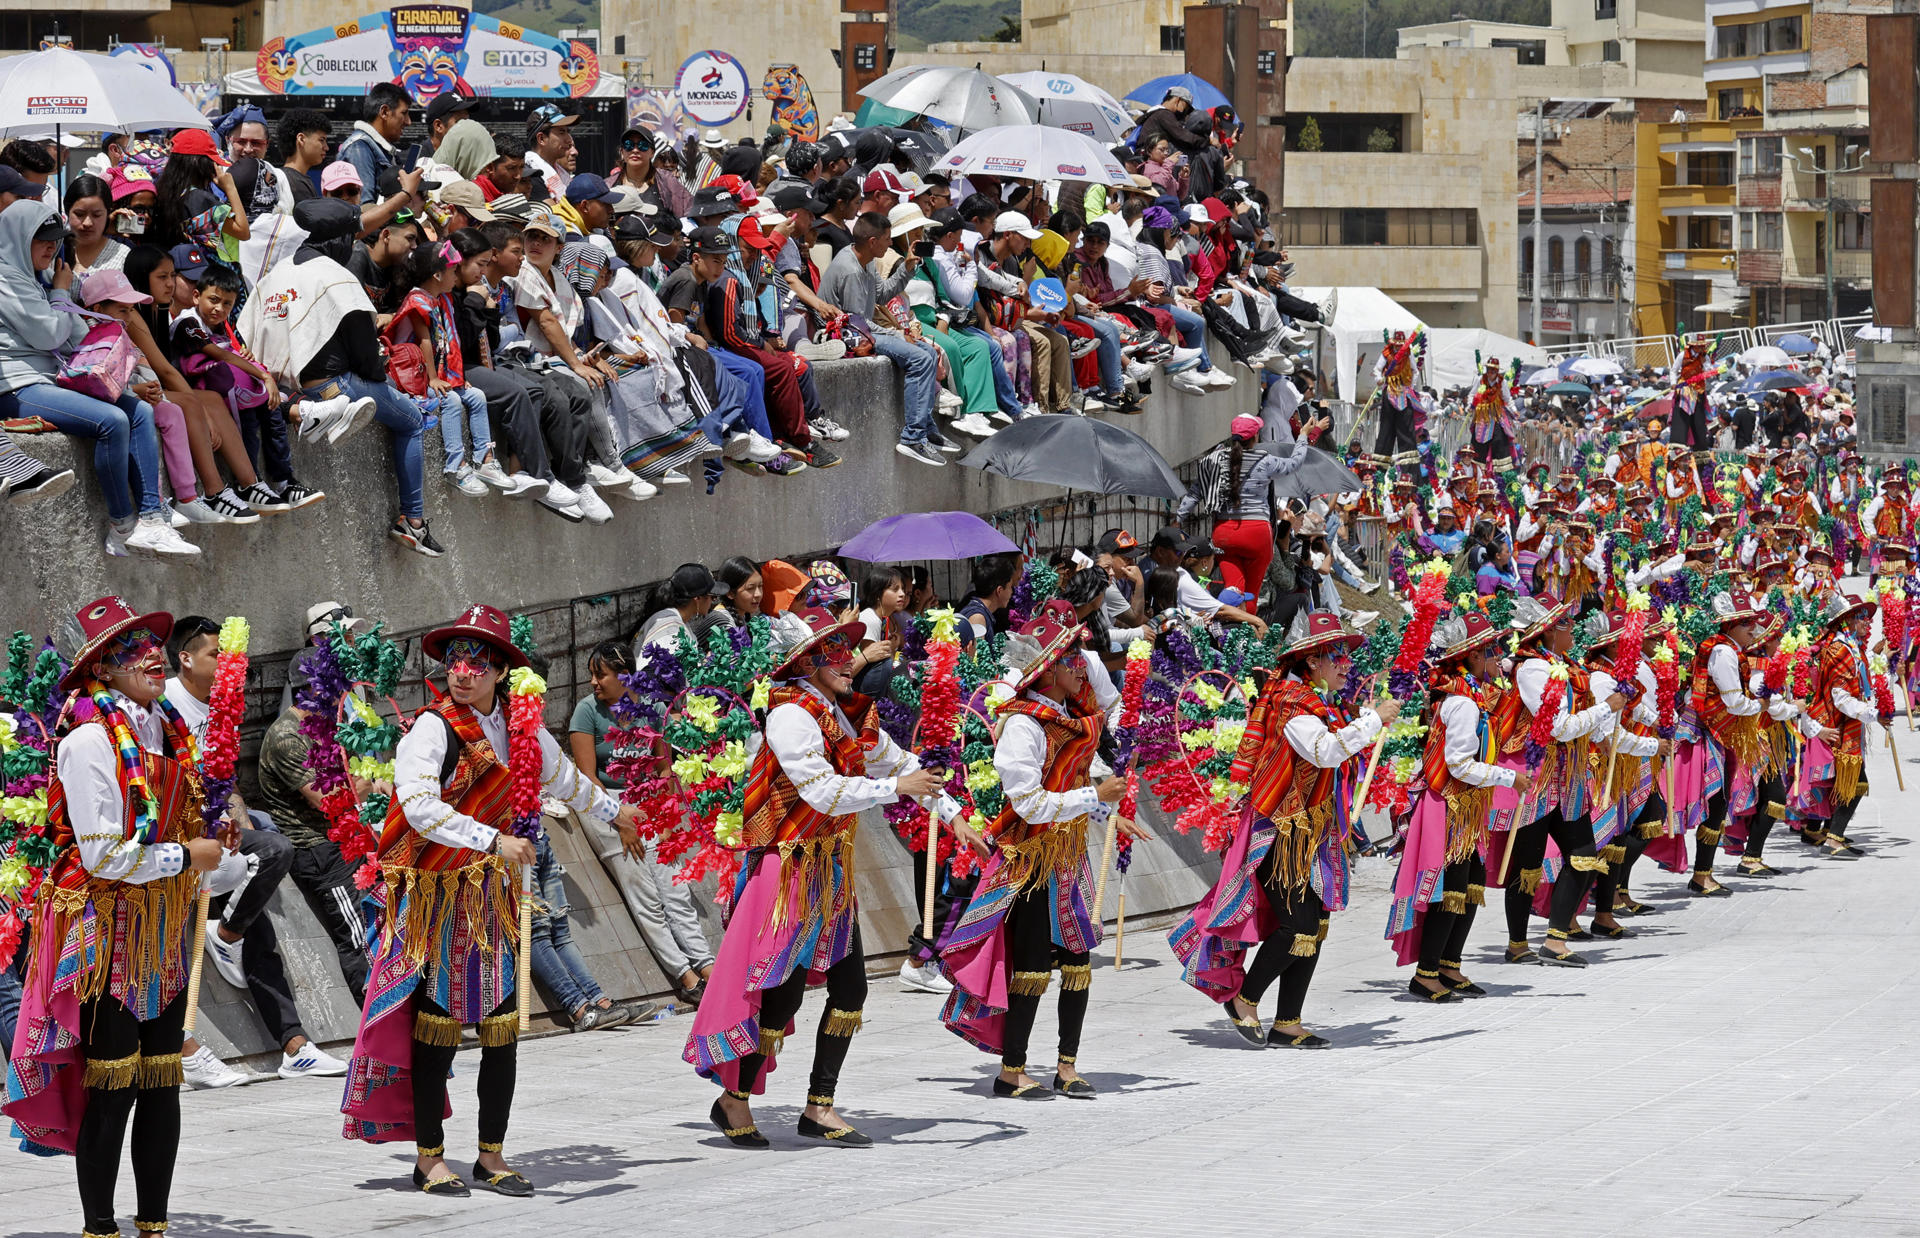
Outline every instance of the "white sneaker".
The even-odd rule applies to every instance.
[[[1168,383],[1171,389],[1190,395],[1204,396],[1210,393],[1212,388],[1185,373],[1171,376]]]
[[[197,1051],[182,1058],[183,1078],[195,1090],[221,1089],[249,1082],[248,1077],[233,1069],[216,1056],[204,1043]]]
[[[549,486],[547,482],[519,470],[508,477],[508,484],[504,491],[505,497],[512,499],[537,500],[547,493]]]
[[[190,524],[215,524],[223,522],[221,517],[212,510],[202,498],[196,498],[189,502],[183,503],[176,501],[172,503],[169,521],[171,527],[183,528]]]
[[[956,409],[961,407],[962,402],[960,397],[953,392],[943,387],[938,390],[938,406],[941,410]]]
[[[902,963],[899,975],[902,986],[906,990],[938,994],[945,994],[952,991],[953,985],[932,962],[916,967],[910,959]]]
[[[590,463],[585,467],[589,482],[596,487],[612,489],[624,486],[633,475],[629,472],[624,470],[617,471],[607,466],[597,463]]]
[[[348,1070],[348,1064],[327,1053],[309,1040],[305,1043],[297,1054],[285,1054],[277,1071],[280,1078],[291,1079],[306,1077],[332,1078],[344,1076]]]
[[[656,497],[659,493],[658,486],[632,473],[629,480],[619,491],[623,496],[634,501],[643,501]]]
[[[551,503],[567,506],[578,506],[577,492],[561,483],[557,479],[548,483],[544,498]]]
[[[654,481],[654,485],[682,485],[691,484],[691,478],[677,469],[667,469]]]
[[[296,403],[295,411],[299,414],[295,429],[296,441],[306,441],[330,430],[341,418],[345,417],[352,402],[347,396],[341,395],[328,400],[301,400]]]
[[[104,541],[104,552],[108,557],[123,558],[130,556],[126,545],[126,539],[134,530],[136,522],[128,521],[124,527],[117,527],[111,520]]]
[[[1200,371],[1196,376],[1197,380],[1209,386],[1222,389],[1228,388],[1237,384],[1237,378],[1220,368],[1216,367],[1211,369]]]
[[[218,931],[220,923],[217,919],[207,921],[206,934],[206,947],[209,956],[219,974],[236,988],[245,989],[246,983],[242,960],[243,941],[228,943],[222,939]]]
[[[1147,364],[1129,361],[1124,365],[1124,372],[1126,377],[1136,383],[1145,381],[1152,377],[1155,368]]]
[[[747,460],[756,463],[768,463],[784,453],[782,448],[766,437],[759,435],[756,430],[747,433],[748,443],[744,453]]]
[[[1275,374],[1283,376],[1291,374],[1295,367],[1292,358],[1284,354],[1276,353],[1269,356],[1264,363],[1264,368]]]
[[[140,516],[135,528],[124,537],[124,551],[152,557],[198,559],[202,552],[198,547],[184,540],[171,526],[167,516],[159,513],[153,513]]]
[[[997,409],[989,415],[990,420],[1005,424],[1010,424],[1015,420],[1011,415],[1001,410]],[[1030,416],[1037,415],[1042,411],[1036,402],[1028,402],[1022,409],[1023,416]]]
[[[506,474],[498,462],[497,458],[491,458],[472,469],[473,475],[487,485],[504,491],[512,489],[515,484],[513,478]]]
[[[595,524],[604,524],[612,519],[612,511],[597,494],[591,485],[583,485],[575,491],[576,502],[584,518],[589,522]]]
[[[470,467],[462,466],[458,471],[444,475],[449,484],[461,493],[471,497],[486,497],[489,493],[489,488],[475,473]]]
[[[329,444],[336,444],[363,429],[373,421],[376,406],[373,397],[363,397],[350,401],[338,420],[327,428],[327,440]]]
[[[844,441],[850,438],[850,432],[832,418],[823,416],[809,423],[814,435],[832,441]],[[956,397],[952,407],[958,407],[959,402]],[[942,407],[946,407],[943,400]]]
[[[980,413],[972,413],[952,421],[952,428],[957,432],[980,438],[991,437],[998,429]]]

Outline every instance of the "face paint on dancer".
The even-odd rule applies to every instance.
[[[163,643],[150,629],[138,628],[124,634],[107,647],[97,665],[98,676],[103,683],[140,705],[150,705],[162,695],[167,672]]]
[[[447,642],[444,653],[449,693],[456,703],[488,713],[492,711],[495,693],[504,665],[504,658],[490,645],[482,641],[470,639],[455,639]]]

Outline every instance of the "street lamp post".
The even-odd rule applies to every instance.
[[[1839,203],[1845,202],[1851,207],[1851,200],[1839,198],[1835,191],[1837,185],[1830,184],[1828,193],[1822,196],[1825,218],[1823,265],[1825,269],[1826,315],[1829,319],[1838,317],[1835,264],[1835,231]],[[1835,176],[1853,174],[1864,170],[1870,152],[1856,143],[1849,143],[1845,149],[1845,163],[1838,163],[1831,169],[1819,167],[1815,161],[1815,148],[1802,146],[1791,159],[1798,174],[1815,176]]]

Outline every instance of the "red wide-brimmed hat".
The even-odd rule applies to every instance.
[[[84,606],[63,626],[60,644],[73,650],[69,667],[58,685],[62,692],[70,692],[80,687],[90,676],[93,665],[112,642],[129,631],[144,627],[164,642],[170,634],[174,623],[173,615],[163,611],[140,614],[118,595],[107,595]]]
[[[772,672],[773,679],[787,679],[803,677],[812,672],[814,656],[830,654],[826,647],[839,640],[847,646],[846,660],[851,659],[853,649],[865,629],[858,621],[841,622],[825,609],[815,606],[803,606],[791,612],[792,618],[805,625],[806,631],[787,651],[782,661]],[[823,660],[828,665],[835,664],[839,659],[827,655]]]
[[[1085,636],[1085,628],[1077,622],[1067,623],[1056,613],[1044,612],[1023,626],[1006,644],[1004,654],[1009,670],[1018,674],[1015,684],[1016,691],[1025,691],[1043,674],[1067,654],[1079,648]]]
[[[1343,644],[1354,649],[1365,642],[1364,635],[1347,627],[1341,616],[1330,611],[1312,611],[1296,617],[1281,653],[1282,658],[1296,659],[1318,654]]]
[[[1721,626],[1756,619],[1763,613],[1764,607],[1747,589],[1737,587],[1727,592],[1714,595],[1712,605],[1717,621]]]
[[[1827,601],[1823,614],[1824,625],[1829,630],[1863,612],[1870,613],[1876,608],[1877,603],[1873,600],[1837,591]]]
[[[510,668],[524,667],[530,664],[527,655],[512,642],[509,616],[497,607],[476,602],[451,623],[429,631],[422,641],[422,648],[427,657],[443,662],[447,644],[454,639],[473,639],[482,641],[502,653]]]
[[[1511,622],[1520,632],[1519,640],[1521,644],[1534,640],[1570,617],[1576,608],[1576,602],[1561,600],[1551,594],[1542,594],[1533,597],[1518,599]]]

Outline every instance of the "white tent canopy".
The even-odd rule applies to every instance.
[[[1349,403],[1356,403],[1360,369],[1363,363],[1370,367],[1381,350],[1383,332],[1399,330],[1411,332],[1421,325],[1419,318],[1375,287],[1341,287],[1335,320],[1328,333],[1333,336],[1335,356],[1331,368],[1338,398]],[[1312,302],[1324,302],[1332,290],[1324,287],[1295,287],[1290,290],[1294,296]],[[1315,365],[1322,375],[1329,373],[1325,357],[1316,355]]]
[[[1454,386],[1472,388],[1486,359],[1498,357],[1505,368],[1517,357],[1522,361],[1522,374],[1547,363],[1546,354],[1540,348],[1484,328],[1434,328],[1429,331],[1427,366],[1428,383],[1440,392]]]

